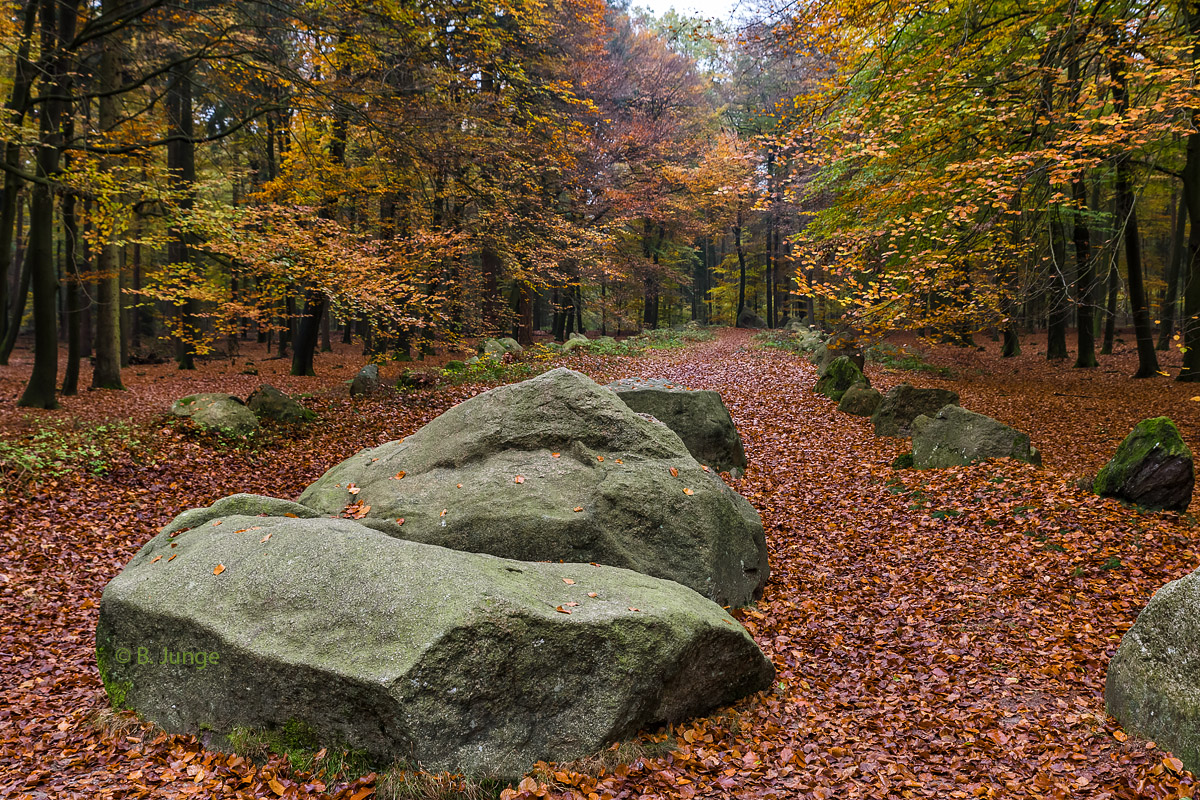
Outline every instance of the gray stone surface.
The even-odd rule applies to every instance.
[[[366,397],[379,391],[381,385],[378,366],[374,364],[368,364],[361,368],[352,381],[350,387],[350,395],[354,398]]]
[[[1156,742],[1159,749],[1173,752],[1190,772],[1200,772],[1200,570],[1159,588],[1123,638],[1108,667],[1104,697],[1107,709],[1126,731]]]
[[[932,469],[966,465],[994,458],[1006,457],[1037,465],[1041,464],[1041,454],[1031,445],[1029,436],[990,417],[953,405],[946,405],[932,417],[923,415],[914,420],[912,427],[913,466],[919,469]]]
[[[728,471],[737,479],[748,465],[740,436],[725,405],[717,392],[709,390],[690,390],[681,385],[659,379],[645,379],[635,378],[618,380],[607,385],[635,412],[649,414],[665,424],[679,436],[697,461],[720,471]]]
[[[1186,511],[1191,501],[1194,488],[1194,470],[1193,455],[1173,421],[1165,416],[1140,421],[1118,448],[1113,457],[1098,475],[1094,483],[1094,490],[1101,495],[1114,497],[1154,510]]]
[[[481,345],[480,349],[483,354],[501,357],[510,353],[515,355],[523,352],[524,348],[514,339],[510,337],[504,337],[502,338],[493,338],[485,340]]]
[[[585,756],[646,726],[686,719],[770,686],[775,671],[744,629],[718,606],[681,585],[625,570],[584,564],[522,563],[394,539],[347,520],[231,516],[174,536],[164,533],[151,540],[107,586],[101,600],[96,645],[100,675],[113,705],[133,709],[168,731],[198,734],[218,743],[234,727],[267,728],[302,721],[325,742],[364,750],[385,764],[401,758],[428,770],[515,779],[538,761],[568,761]]]
[[[598,562],[680,582],[722,605],[744,605],[760,594],[769,574],[762,524],[752,506],[720,479],[715,470],[704,471],[675,433],[662,423],[637,414],[611,392],[580,373],[560,368],[523,382],[490,390],[455,406],[406,439],[365,450],[331,469],[301,494],[299,502],[323,514],[336,514],[353,504],[365,524],[395,536],[456,549],[530,561]]]
[[[920,415],[933,416],[946,405],[959,405],[958,394],[949,390],[934,388],[917,388],[907,383],[901,383],[888,391],[872,416],[875,436],[909,437],[912,422]]]
[[[292,501],[267,496],[245,493],[239,493],[219,499],[210,506],[190,509],[180,514],[161,531],[169,534],[198,527],[213,520],[227,516],[264,516],[294,518],[313,518],[321,516],[311,509]]]
[[[258,419],[239,398],[223,393],[200,393],[182,398],[174,402],[171,409],[172,416],[188,419],[197,426],[236,436],[245,436],[259,429]]]
[[[262,384],[248,398],[246,405],[259,419],[272,419],[284,423],[297,424],[311,421],[316,418],[316,414],[306,408],[297,401],[269,384]]]
[[[838,411],[856,416],[870,417],[878,407],[882,400],[882,395],[878,390],[871,387],[865,382],[857,382],[847,389],[839,402]]]

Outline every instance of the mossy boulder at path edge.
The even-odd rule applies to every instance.
[[[911,425],[916,418],[923,415],[933,417],[946,405],[959,405],[959,395],[951,390],[936,388],[918,388],[906,383],[901,383],[887,392],[872,417],[875,436],[900,437],[908,437],[911,433]]]
[[[1194,466],[1192,453],[1172,420],[1164,416],[1141,420],[1121,444],[1112,458],[1095,479],[1094,490],[1098,495],[1114,497],[1153,510],[1185,511],[1191,502],[1194,486]]]
[[[864,375],[858,365],[850,358],[846,356],[839,356],[830,363],[823,376],[819,378],[814,387],[814,391],[836,401],[840,401],[845,393],[855,384],[862,383],[869,386],[869,381]]]
[[[298,502],[322,514],[350,513],[369,526],[399,538],[526,561],[594,562],[627,568],[678,582],[723,605],[745,605],[760,594],[769,574],[762,524],[755,509],[721,480],[715,469],[705,472],[676,433],[659,421],[639,415],[612,393],[578,372],[560,368],[526,381],[486,391],[452,408],[406,438],[363,451],[332,468],[302,493]]]
[[[990,417],[953,405],[946,405],[933,416],[920,416],[911,424],[913,465],[917,469],[937,469],[978,463],[993,458],[1010,458],[1040,466],[1041,454],[1031,445],[1029,436]]]
[[[856,416],[870,417],[878,407],[882,400],[882,395],[878,390],[871,387],[864,381],[854,384],[844,393],[839,402],[838,411]]]
[[[633,378],[620,380],[607,384],[634,412],[651,415],[665,424],[678,435],[696,460],[720,471],[728,471],[736,478],[740,476],[747,465],[743,444],[729,412],[718,393],[710,390],[694,390],[665,380]]]
[[[246,436],[259,429],[258,418],[238,397],[223,393],[199,393],[176,400],[171,407],[171,414],[178,418],[187,419],[199,427],[218,431],[225,434],[235,436]]]
[[[746,631],[719,606],[676,583],[616,568],[574,563],[523,563],[395,539],[350,520],[228,516],[179,534],[161,533],[142,548],[103,592],[96,635],[97,666],[110,699],[171,732],[192,733],[217,746],[235,728],[274,728],[303,723],[324,743],[363,750],[382,765],[405,760],[425,770],[515,780],[538,762],[580,759],[647,726],[681,721],[771,686],[775,670]]]
[[[379,368],[376,364],[367,364],[361,368],[352,380],[349,389],[350,394],[352,398],[360,398],[369,396],[379,391],[381,387]]]
[[[1124,636],[1108,667],[1104,694],[1106,709],[1126,731],[1157,743],[1159,750],[1169,750],[1182,760],[1186,770],[1200,773],[1200,570],[1159,588]]]

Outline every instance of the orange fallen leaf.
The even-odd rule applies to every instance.
[[[552,458],[560,458],[561,454],[557,452],[554,452],[550,454]]]
[[[556,611],[566,614],[571,614],[571,612],[563,607],[564,606],[560,605],[556,607]]]
[[[632,607],[628,607],[628,610],[634,612],[640,612],[639,608],[634,607],[630,606]]]
[[[1113,732],[1113,736],[1116,740],[1120,742],[1124,742],[1128,739],[1128,735],[1122,730],[1118,729]]]
[[[689,495],[690,496],[694,494],[694,491],[690,488],[684,488],[683,492],[684,491],[685,495]]]
[[[569,607],[578,607],[579,604],[576,602],[568,602],[563,604],[564,606]]]
[[[217,520],[213,522],[212,521],[212,526],[218,526],[222,524],[224,520]]]
[[[397,518],[395,522],[399,525],[403,525],[406,519],[402,518]]]
[[[361,490],[361,488],[352,483],[348,485],[347,490],[352,494],[357,495]]]
[[[441,517],[445,517],[448,511],[448,509],[442,509],[442,510],[439,515]]]
[[[624,462],[620,459],[615,459],[615,463],[619,464],[623,464]]]
[[[594,598],[598,597],[598,594],[595,592],[589,592],[587,597]]]
[[[568,578],[563,578],[562,581],[566,584],[571,585],[575,584],[575,580]]]
[[[158,555],[149,563],[155,563],[160,560],[161,560],[162,556],[163,555]]]
[[[599,456],[597,457],[599,462],[603,462],[604,461],[604,457],[603,456]]]
[[[524,476],[520,475],[516,475],[514,479],[514,483],[521,484],[525,482],[525,480]]]
[[[579,506],[574,508],[574,512],[581,512],[584,510],[582,506]]]
[[[178,555],[178,553],[171,555],[167,560],[169,562],[174,560]]]
[[[260,541],[260,543],[264,543],[268,541],[272,536],[272,534],[268,532]]]
[[[214,568],[213,573],[215,575],[219,575],[225,571],[225,568],[223,564],[219,564]]]
[[[670,471],[670,473],[673,477],[677,477],[679,473],[678,474],[678,469],[674,467],[671,467],[669,471]]]
[[[458,483],[456,487],[460,489],[463,488],[463,484],[462,483]]]
[[[392,477],[395,480],[401,480],[406,476],[406,472],[402,470]]]

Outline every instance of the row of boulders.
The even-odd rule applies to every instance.
[[[361,452],[331,469],[303,492],[297,502],[239,494],[182,515],[142,549],[103,592],[97,636],[97,659],[109,697],[172,731],[207,732],[218,741],[235,727],[274,727],[302,721],[327,741],[365,750],[380,760],[401,758],[429,769],[514,778],[537,761],[577,759],[645,726],[698,714],[770,685],[774,669],[744,629],[720,605],[746,605],[761,593],[769,574],[762,523],[749,503],[694,457],[682,439],[660,420],[632,410],[656,385],[632,381],[616,387],[628,400],[575,372],[559,368],[528,381],[485,392],[451,409],[407,438]],[[703,404],[704,395],[662,385],[669,417],[677,397]]]
[[[254,432],[260,427],[260,420],[268,419],[287,424],[301,424],[315,419],[316,415],[297,401],[269,384],[262,384],[244,401],[233,395],[225,393],[200,393],[180,398],[171,405],[171,415],[179,419],[184,419],[201,428],[213,430],[229,435],[244,436]]]

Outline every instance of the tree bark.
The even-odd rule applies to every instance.
[[[1095,349],[1094,312],[1094,286],[1096,274],[1091,252],[1090,231],[1083,214],[1087,207],[1087,196],[1084,178],[1081,173],[1072,183],[1072,196],[1075,206],[1073,232],[1076,260],[1077,348],[1076,368],[1097,368]]]
[[[17,236],[17,212],[22,181],[13,171],[5,171],[3,182],[3,193],[0,197],[0,339],[5,339],[8,332],[9,288],[9,272],[12,266],[13,246]],[[29,59],[29,54],[37,20],[37,0],[28,0],[24,8],[22,35],[15,59],[13,86],[6,108],[9,123],[16,129],[22,124],[29,105],[34,68]],[[21,146],[16,140],[6,143],[4,156],[6,167],[15,168],[21,164]],[[7,363],[7,352],[11,350],[10,345],[0,363]],[[24,302],[22,298],[19,303],[23,308]],[[19,316],[15,324],[21,324]]]
[[[1160,312],[1161,324],[1157,350],[1168,351],[1174,332],[1175,318],[1178,312],[1178,295],[1185,245],[1185,235],[1187,218],[1186,199],[1181,196],[1176,212],[1166,279],[1166,287]]]
[[[119,246],[110,239],[100,243],[96,256],[97,264],[96,335],[94,344],[95,354],[91,388],[124,390],[121,373],[121,276]],[[115,93],[120,85],[120,67],[116,42],[107,42],[101,53],[99,75],[98,123],[101,133],[108,133],[118,126],[120,113],[119,102]],[[121,0],[104,0],[102,7],[104,14],[117,14]],[[114,165],[112,159],[104,159],[104,166],[111,169]]]
[[[190,212],[194,204],[193,189],[196,178],[192,89],[190,77],[190,67],[185,63],[171,68],[166,99],[168,132],[173,138],[167,146],[167,164],[170,187],[176,196],[175,205],[181,216]],[[175,340],[175,356],[180,370],[195,370],[195,340],[200,334],[197,324],[198,306],[195,300],[187,299],[180,310]],[[167,250],[169,262],[176,265],[189,264],[191,256],[187,233],[176,225],[172,230]]]

